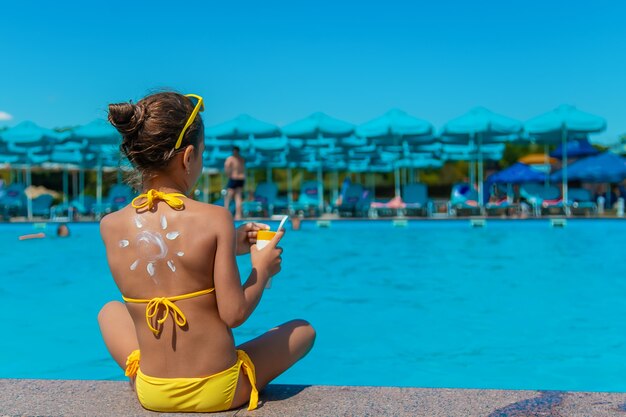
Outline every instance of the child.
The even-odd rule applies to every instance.
[[[197,202],[187,197],[202,172],[202,156],[204,149],[204,128],[199,112],[203,110],[203,99],[198,96],[164,92],[145,97],[136,104],[122,103],[109,105],[109,120],[123,137],[121,149],[141,175],[142,193],[131,204],[103,218],[100,226],[111,273],[127,304],[111,301],[103,307],[98,316],[101,331],[109,352],[130,378],[141,404],[147,409],[166,412],[202,412],[235,409],[249,402],[249,410],[256,408],[258,391],[304,356],[312,347],[316,332],[305,320],[294,320],[274,328],[260,337],[236,347],[231,329],[242,324],[255,309],[269,279],[280,271],[282,249],[277,246],[284,233],[280,231],[265,249],[259,251],[255,245],[257,231],[269,226],[249,222],[235,231],[231,215],[225,208]],[[241,284],[235,256],[250,253],[252,270],[245,284]]]

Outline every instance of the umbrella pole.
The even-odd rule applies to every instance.
[[[483,156],[481,150],[482,134],[478,134],[477,148],[478,150],[478,163],[477,167],[478,171],[478,190],[479,206],[481,214],[483,214],[484,207],[483,198],[484,193],[483,184],[483,174],[484,176],[483,167]]]
[[[324,210],[324,198],[323,189],[324,191],[323,183],[323,179],[322,168],[321,163],[318,162],[317,174],[318,190],[318,207],[320,215],[323,214]]]
[[[69,183],[68,178],[69,174],[66,166],[63,170],[62,176],[63,192],[63,203],[66,204],[68,203],[69,187]]]
[[[287,177],[287,192],[288,212],[289,212],[292,206],[293,201],[292,188],[292,172],[291,167],[287,167],[287,173],[286,171]]]
[[[562,188],[564,208],[565,214],[569,216],[568,195],[567,167],[567,130],[564,124],[562,127],[562,158],[563,163],[562,172],[563,173],[562,180]]]
[[[546,166],[551,162],[548,158],[548,145],[547,143],[543,145],[543,157],[544,165],[546,165]],[[544,181],[543,179],[543,183],[546,187],[551,184],[550,183],[550,175],[546,175]]]
[[[376,174],[372,172],[371,174],[370,172],[371,178],[372,196],[374,199],[376,195],[376,178],[375,176]]]
[[[27,193],[27,214],[28,220],[32,220],[32,199]],[[26,178],[27,188],[31,187],[32,183],[32,179],[31,166],[32,165],[28,164],[26,174]]]
[[[396,166],[394,170],[395,193],[395,197],[397,198],[400,197],[400,169]]]
[[[96,206],[95,213],[96,219],[100,219],[102,203],[102,192],[103,174],[102,157],[100,151],[97,156],[97,173],[96,183],[97,181],[96,188]]]
[[[336,169],[333,173],[333,190],[332,201],[333,205],[338,199],[339,193],[339,174],[337,170]]]
[[[472,189],[475,185],[476,181],[475,180],[475,162],[473,159],[469,161],[469,180],[470,184],[469,184]]]
[[[209,196],[210,192],[211,180],[210,173],[207,171],[205,174],[204,189],[203,203],[209,203]]]
[[[85,170],[80,168],[79,173],[79,180],[80,184],[79,186],[80,192],[79,196],[81,205],[84,205],[84,199],[85,179]]]
[[[96,200],[96,209],[95,211],[96,219],[100,219],[101,211],[102,200],[103,170],[102,165],[100,159],[98,161],[97,173],[97,177]]]
[[[77,195],[78,182],[77,177],[77,172],[74,170],[72,173],[72,199],[76,201]]]

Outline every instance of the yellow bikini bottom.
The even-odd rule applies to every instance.
[[[258,392],[256,386],[255,368],[248,355],[243,350],[237,350],[238,360],[232,367],[210,376],[197,378],[163,378],[148,376],[142,373],[139,368],[140,350],[135,350],[128,357],[126,365],[126,375],[130,377],[136,376],[136,390],[138,398],[143,407],[152,411],[167,412],[213,412],[229,410],[231,408],[241,368],[249,379],[252,388],[248,410],[256,409],[258,402]]]

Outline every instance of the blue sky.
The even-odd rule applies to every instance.
[[[104,2],[44,2],[26,1],[3,3],[0,20],[0,127],[30,119],[46,127],[79,125],[104,116],[108,103],[140,98],[148,92],[164,87],[205,96],[206,106],[203,116],[209,126],[245,113],[280,126],[319,111],[359,124],[397,107],[439,126],[478,105],[523,121],[566,103],[607,118],[608,130],[595,138],[598,143],[610,143],[626,132],[626,3],[615,1],[510,0],[506,1],[327,1],[221,1],[137,2],[112,0]]]

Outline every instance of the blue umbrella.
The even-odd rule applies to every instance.
[[[100,146],[105,145],[120,145],[122,138],[118,131],[106,120],[101,119],[96,119],[86,124],[72,129],[70,141],[79,142],[86,146],[89,145],[92,152],[96,154],[97,181],[96,194],[97,202],[96,207],[102,207],[102,178],[103,158]],[[84,163],[82,163],[80,173],[80,188],[84,190]],[[84,203],[84,193],[80,192],[81,203]],[[83,150],[88,153],[88,148]]]
[[[398,109],[392,109],[383,115],[359,126],[356,131],[357,136],[361,136],[367,138],[385,151],[395,152],[398,159],[408,154],[409,145],[414,145],[421,142],[426,143],[431,143],[433,129],[431,124],[427,121],[412,116]],[[399,198],[401,185],[399,175],[399,167],[395,167],[395,195]]]
[[[316,163],[314,166],[317,169],[318,183],[319,207],[321,213],[323,210],[323,182],[324,154],[326,151],[334,149],[338,141],[342,138],[348,140],[354,132],[355,126],[352,124],[332,117],[321,112],[317,112],[305,118],[291,123],[282,127],[282,134],[291,139],[299,139],[303,140],[303,146],[316,149]],[[289,199],[291,199],[291,191],[288,192]],[[309,164],[309,169],[314,165]],[[289,170],[287,175],[291,176]]]
[[[479,203],[482,210],[483,194],[483,171],[482,167],[483,155],[481,151],[481,147],[486,144],[495,144],[513,141],[518,133],[522,131],[522,125],[519,121],[495,113],[483,107],[477,107],[465,114],[448,122],[444,127],[442,141],[445,143],[460,143],[477,147],[478,165],[478,185]]]
[[[589,156],[598,154],[600,152],[589,143],[587,139],[579,139],[575,140],[567,141],[566,150],[567,151],[563,152],[563,145],[561,144],[553,151],[549,155],[556,158],[562,159],[564,153],[569,157],[576,157],[574,158]]]
[[[626,159],[611,152],[604,152],[604,153],[579,160],[572,164],[567,171],[568,179],[588,182],[605,183],[617,183],[622,181],[626,176]],[[564,175],[564,170],[559,170],[551,175],[551,179],[558,181],[562,179]]]
[[[510,142],[515,138],[514,134],[521,132],[522,126],[521,122],[511,118],[497,114],[483,107],[476,107],[465,114],[446,123],[443,130],[443,134],[448,137],[457,137],[462,141],[459,143],[467,143],[468,136],[473,135],[480,138],[482,144]]]
[[[252,140],[254,152],[254,160],[248,165],[251,167],[265,167],[267,170],[267,180],[271,182],[271,169],[274,168],[286,167],[286,156],[288,148],[288,143],[286,137],[276,137],[278,138],[254,139]]]
[[[250,159],[253,155],[253,140],[263,138],[275,138],[280,136],[280,131],[278,126],[258,120],[246,114],[242,114],[231,120],[221,123],[217,125],[205,128],[205,144],[207,149],[211,149],[213,154],[210,158],[214,160],[224,159],[230,155],[230,149],[223,149],[223,147],[231,148],[234,144],[240,148],[245,159]],[[249,151],[247,155],[244,151]]]
[[[117,145],[121,143],[122,138],[118,131],[106,120],[102,119],[96,119],[89,123],[75,128],[71,130],[71,139],[77,141],[86,141],[91,145]]]
[[[24,150],[27,154],[25,162],[26,168],[26,183],[27,187],[31,185],[31,170],[32,164],[45,160],[41,155],[49,151],[49,147],[58,142],[68,137],[69,133],[65,132],[63,133],[57,132],[51,129],[44,128],[30,121],[25,121],[0,133],[0,138],[8,145],[8,149],[16,151]],[[27,207],[28,219],[32,218],[32,200],[27,197]],[[35,156],[36,151],[39,155]]]
[[[11,148],[26,148],[46,146],[51,145],[68,137],[70,133],[66,132],[61,133],[50,129],[44,128],[30,121],[24,121],[15,126],[1,132],[0,133],[0,138]]]
[[[524,124],[526,131],[532,136],[542,143],[548,143],[557,144],[562,142],[564,132],[569,134],[586,133],[594,133],[606,130],[606,121],[602,118],[579,110],[575,107],[570,105],[562,105],[551,111],[531,119]]]
[[[254,152],[252,148],[255,139],[270,138],[275,138],[281,135],[280,130],[277,125],[261,121],[246,114],[242,114],[231,120],[206,128],[205,133],[206,140],[205,145],[209,148],[213,149],[213,153],[211,160],[215,162],[222,160],[230,154],[230,150],[219,149],[222,146],[228,146],[237,145],[243,150],[250,150],[247,155],[243,155],[246,160],[253,156]],[[223,166],[217,166],[218,169],[223,169]]]
[[[280,136],[280,129],[275,125],[261,121],[245,114],[242,114],[231,120],[205,129],[205,136],[209,138],[213,138],[225,140],[247,140],[253,138],[272,138]]]
[[[603,118],[587,113],[581,111],[570,105],[562,105],[554,110],[534,118],[525,123],[525,129],[531,137],[537,142],[550,144],[561,143],[562,147],[562,158],[564,162],[562,172],[563,200],[568,202],[567,183],[567,148],[566,144],[571,134],[588,133],[600,132],[606,129],[606,122]]]
[[[488,183],[520,184],[524,183],[541,182],[545,180],[546,175],[543,173],[534,169],[528,165],[518,162],[513,165],[494,174],[493,174],[486,179]]]
[[[427,121],[416,118],[399,109],[392,109],[383,115],[377,118],[362,124],[357,128],[356,132],[358,136],[366,137],[370,139],[379,140],[384,144],[387,144],[389,140],[400,140],[408,138],[412,138],[427,137],[432,134],[432,125]]]
[[[321,112],[317,112],[305,118],[289,124],[281,128],[282,133],[286,136],[291,138],[310,139],[316,139],[320,137],[337,138],[349,137],[353,134],[355,127],[353,124],[331,117]]]

